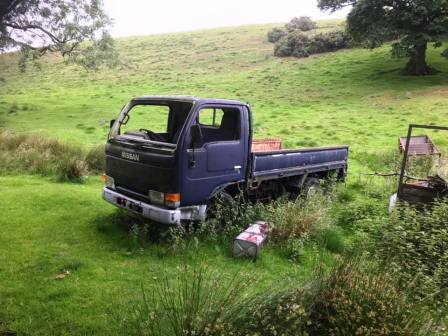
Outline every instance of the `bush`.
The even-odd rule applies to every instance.
[[[267,37],[268,35],[268,42],[275,43],[290,33],[297,32],[306,32],[317,28],[317,24],[313,21],[312,21],[310,17],[299,17],[301,18],[294,17],[289,23],[285,25],[285,28],[279,28],[277,27],[268,32]]]
[[[264,211],[264,206],[259,203],[253,204],[246,200],[243,194],[237,194],[234,198],[226,193],[219,193],[209,206],[208,213],[209,218],[206,222],[200,223],[196,234],[204,240],[211,241],[220,241],[226,243],[232,240],[250,225],[264,217],[262,214]]]
[[[310,17],[303,16],[298,18],[296,17],[294,18],[285,26],[288,32],[301,31],[306,32],[317,28],[317,24],[313,21],[312,21]]]
[[[414,279],[417,273],[417,279],[420,299],[433,295],[435,305],[445,309],[448,295],[448,199],[437,203],[432,208],[422,212],[406,207],[397,210],[385,224],[379,230],[380,234],[378,238],[378,250],[383,259],[390,263],[401,274],[401,278],[407,281]]]
[[[288,33],[284,30],[286,29],[278,28],[274,28],[270,31],[269,31],[267,35],[268,39],[269,42],[274,43],[278,41]]]
[[[394,274],[389,272],[385,269],[378,269],[375,265],[364,260],[354,259],[356,260],[344,260],[336,265],[328,276],[320,275],[311,292],[313,305],[308,315],[308,322],[306,326],[306,332],[310,335],[416,335],[428,334],[431,330],[432,324],[431,313],[422,306],[415,303],[412,298],[412,292],[407,292],[397,281]]]
[[[383,269],[378,269],[374,264],[358,259],[352,260],[341,260],[327,275],[322,269],[315,271],[315,279],[306,286],[294,287],[281,293],[274,291],[270,294],[265,294],[254,307],[250,308],[246,316],[235,324],[235,329],[243,335],[318,335],[423,335],[433,331],[430,312],[425,311],[424,307],[416,304],[411,298],[411,294],[401,288],[395,279],[394,275]]]
[[[308,50],[308,46],[310,43],[310,38],[306,35],[302,33],[298,32],[292,32],[287,35],[283,38],[278,41],[275,45],[274,51],[274,55],[280,57],[286,57],[290,56],[299,57],[306,57],[310,56]]]
[[[345,31],[335,31],[324,33],[320,33],[313,36],[309,36],[297,31],[293,31],[276,42],[274,51],[274,55],[280,57],[286,57],[291,56],[301,58],[320,53],[336,51],[341,49],[350,48],[354,46],[353,40],[351,38]]]

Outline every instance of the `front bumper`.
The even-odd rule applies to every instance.
[[[205,220],[206,212],[206,205],[191,206],[185,207],[181,207],[177,209],[168,209],[146,203],[130,198],[105,187],[102,194],[104,200],[116,206],[130,211],[160,223],[175,225],[181,224],[181,221],[198,220]]]

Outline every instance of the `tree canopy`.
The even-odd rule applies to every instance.
[[[353,6],[347,18],[347,30],[356,41],[365,43],[370,47],[376,47],[387,41],[394,40],[392,51],[393,56],[400,57],[410,57],[404,72],[413,75],[428,75],[435,71],[427,65],[426,54],[428,43],[433,43],[435,47],[442,47],[444,39],[448,34],[448,0],[318,0],[319,9],[325,10],[336,11],[344,7]],[[448,49],[442,52],[443,56],[448,57]]]
[[[0,52],[15,50],[19,49],[22,53],[20,64],[24,68],[28,60],[36,60],[47,52],[56,52],[63,56],[66,61],[76,63],[93,70],[104,64],[111,65],[117,62],[117,56],[113,46],[113,40],[107,31],[111,21],[104,12],[101,0],[1,0],[0,5]]]

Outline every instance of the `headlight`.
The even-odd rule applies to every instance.
[[[115,189],[115,183],[114,178],[111,177],[106,175],[107,174],[103,174],[102,179],[106,186],[107,187],[110,189]]]
[[[172,194],[159,192],[151,190],[149,192],[149,197],[150,201],[152,204],[165,205],[166,207],[174,209],[179,207],[180,205],[180,194]]]
[[[151,190],[149,192],[149,198],[151,203],[162,205],[164,204],[164,193],[159,192]]]

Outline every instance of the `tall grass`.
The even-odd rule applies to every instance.
[[[324,335],[404,335],[408,336],[423,335],[437,335],[437,330],[435,326],[437,321],[433,321],[431,313],[412,299],[412,292],[406,290],[396,279],[395,275],[384,268],[378,268],[375,264],[362,259],[342,259],[328,272],[321,268],[317,268],[314,275],[314,280],[305,285],[291,285],[288,289],[264,294],[259,300],[257,305],[250,308],[243,319],[238,321],[233,327],[239,331],[239,335],[258,335],[263,336],[282,335],[286,336],[307,335],[313,336]]]
[[[0,130],[0,173],[18,173],[37,174],[45,176],[51,176],[61,181],[80,181],[90,173],[97,173],[101,171],[104,154],[99,147],[92,150],[86,154],[82,148],[76,146],[65,144],[59,141],[45,138],[37,135],[30,135],[18,134],[5,130]]]
[[[203,262],[196,262],[179,266],[177,273],[174,277],[167,275],[154,283],[152,291],[142,286],[141,301],[136,306],[135,312],[137,317],[135,325],[139,335],[162,336],[167,335],[180,336],[193,335],[197,336],[214,335],[233,335],[231,331],[235,320],[239,317],[253,296],[248,295],[252,280],[240,272],[229,276],[224,272],[213,270]]]
[[[417,211],[411,207],[404,206],[398,210],[385,222],[378,225],[377,247],[380,257],[390,263],[400,273],[400,277],[406,281],[418,275],[416,293],[416,298],[427,299],[429,295],[434,305],[448,314],[448,198],[438,202],[424,211]]]

